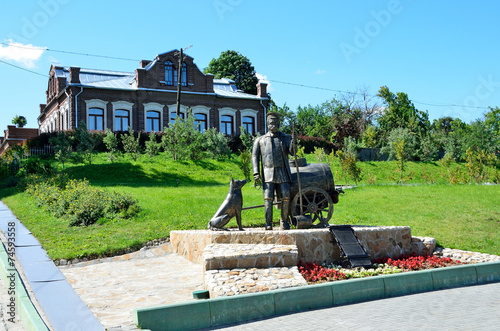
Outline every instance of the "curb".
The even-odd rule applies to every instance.
[[[15,281],[15,302],[22,321],[27,330],[48,331],[48,328],[42,319],[31,301],[20,276],[18,272],[9,262],[8,256],[3,243],[0,244],[0,258],[1,264],[0,271],[0,275],[8,287],[11,280],[9,275],[13,274]]]
[[[356,279],[255,293],[188,302],[177,304],[162,305],[134,310],[134,321],[140,328],[153,330],[188,330],[211,327],[299,311],[342,305],[352,303],[456,287],[485,284],[487,283],[500,282],[500,261],[488,262],[450,267]]]

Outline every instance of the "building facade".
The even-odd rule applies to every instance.
[[[71,130],[77,127],[82,120],[89,130],[104,130],[108,128],[113,131],[125,131],[129,127],[137,131],[160,131],[177,118],[178,51],[174,50],[159,55],[152,61],[142,60],[134,73],[87,69],[72,67],[51,66],[48,85],[46,105],[41,103],[39,121],[40,133]],[[181,70],[180,117],[184,118],[189,107],[201,131],[212,127],[223,133],[230,135],[239,134],[239,128],[242,124],[249,133],[265,133],[265,115],[269,100],[266,83],[261,82],[257,84],[257,95],[246,94],[236,88],[234,81],[227,79],[214,79],[213,74],[203,74],[193,61],[192,57],[185,55]]]
[[[39,132],[39,129],[29,128],[19,128],[15,126],[8,125],[6,130],[4,130],[4,137],[0,137],[0,155],[2,155],[11,147],[18,145],[23,145],[29,139],[38,136]]]

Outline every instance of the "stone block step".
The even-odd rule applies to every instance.
[[[234,269],[237,268],[258,268],[281,267],[291,267],[297,265],[298,253],[297,245],[252,244],[210,244],[205,247],[203,254],[203,260],[204,270]]]

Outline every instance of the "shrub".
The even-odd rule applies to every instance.
[[[300,145],[304,147],[306,153],[308,154],[313,152],[316,147],[324,149],[326,153],[330,153],[333,149],[333,144],[325,139],[320,137],[311,137],[298,135],[297,138],[299,141]]]
[[[79,153],[83,158],[85,160],[91,165],[93,154],[97,153],[95,148],[97,143],[97,139],[88,131],[86,126],[84,122],[82,121],[79,126],[75,131],[75,138],[78,143],[77,148],[76,148]]]
[[[195,122],[196,120],[189,110],[187,117],[184,121],[178,117],[177,117],[174,124],[169,124],[169,127],[164,127],[164,133],[162,140],[163,147],[167,152],[171,154],[174,160],[181,160],[190,159],[192,160],[201,159],[203,155],[203,134],[196,129]]]
[[[154,131],[149,134],[149,140],[145,142],[145,149],[147,154],[151,157],[155,156],[159,154],[161,148],[161,144],[157,142],[157,136]]]
[[[141,152],[140,150],[139,137],[135,138],[134,130],[132,130],[129,126],[128,133],[129,134],[124,134],[122,137],[122,141],[124,150],[127,154],[131,156],[134,161],[140,156]]]
[[[362,172],[361,168],[357,166],[357,161],[355,155],[351,153],[340,150],[335,153],[339,159],[339,162],[341,166],[342,173],[347,185],[347,177],[350,177],[357,184],[362,178]]]
[[[37,200],[38,206],[43,207],[56,217],[66,218],[71,226],[83,225],[88,226],[93,224],[105,217],[110,219],[119,218],[128,218],[133,216],[140,211],[137,201],[127,194],[123,194],[116,192],[111,192],[93,187],[85,180],[69,180],[63,188],[54,182],[42,177],[34,177],[32,183],[28,184],[27,188],[27,192],[33,195]]]
[[[240,153],[240,162],[239,166],[242,171],[247,182],[251,182],[252,180],[252,170],[251,157],[251,153],[248,149]]]
[[[108,151],[107,155],[110,162],[112,162],[117,158],[119,154],[118,145],[118,139],[116,135],[108,128],[107,127],[105,136],[103,139],[103,143],[105,144]]]
[[[218,131],[214,128],[209,128],[211,129],[206,130],[204,134],[205,141],[204,143],[204,147],[208,155],[213,158],[221,159],[230,157],[231,151],[228,145],[226,136]]]
[[[56,136],[50,138],[49,141],[50,145],[52,145],[55,153],[55,158],[62,163],[63,167],[65,162],[71,158],[72,148],[72,144],[70,140],[64,132],[58,132]]]

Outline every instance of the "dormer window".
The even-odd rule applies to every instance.
[[[172,86],[176,86],[177,84],[178,74],[177,67],[176,69],[171,61],[166,61],[165,64],[165,85]],[[182,63],[181,74],[181,86],[187,86],[187,65],[184,63]]]
[[[174,85],[174,69],[173,65],[171,61],[166,61],[165,64],[165,84],[170,86]],[[176,74],[175,76],[177,76]]]
[[[181,86],[187,86],[187,67],[186,63],[183,62],[182,64],[181,75]]]

